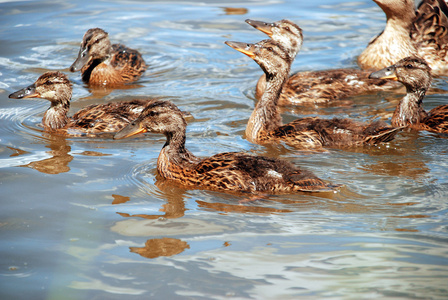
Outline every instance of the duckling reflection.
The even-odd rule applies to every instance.
[[[114,194],[112,194],[113,199],[114,199],[112,203],[113,205],[122,204],[127,202],[130,201],[131,198],[130,197]]]
[[[56,136],[49,139],[49,145],[46,145],[46,147],[51,149],[51,151],[47,151],[48,154],[52,155],[52,157],[43,160],[31,162],[25,165],[21,165],[21,167],[28,167],[36,170],[42,173],[49,174],[57,174],[64,173],[70,171],[69,163],[73,160],[73,156],[69,154],[71,151],[71,147],[64,137],[58,137]]]
[[[331,102],[352,96],[375,91],[391,90],[400,86],[392,82],[376,79],[369,79],[370,72],[351,68],[346,69],[336,69],[317,71],[310,71],[298,72],[290,76],[284,86],[278,101],[278,105],[301,105],[309,103],[314,104]],[[269,23],[247,19],[246,22],[255,28],[266,34],[274,41],[281,45],[288,53],[292,63],[301,48],[303,41],[302,29],[292,21],[284,19],[273,23]],[[255,95],[259,101],[263,95],[266,88],[266,75],[262,74],[257,83]],[[287,70],[280,69],[282,72]]]
[[[82,76],[82,80],[90,85],[103,85],[112,86],[125,84],[138,80],[147,68],[146,64],[139,52],[120,44],[115,44],[111,45],[107,32],[100,28],[92,28],[87,31],[84,36],[82,41],[77,59],[70,67],[70,72],[75,72],[81,70]]]
[[[385,28],[379,35],[372,40],[358,58],[358,63],[361,68],[377,70],[386,67],[395,63],[399,60],[409,56],[419,56],[426,60],[436,75],[446,75],[448,71],[448,36],[446,33],[448,29],[448,8],[446,4],[443,0],[422,0],[417,10],[415,10],[415,5],[413,0],[394,1],[386,0],[373,0],[385,12],[387,20]]]
[[[228,7],[222,7],[222,8],[226,15],[243,15],[248,13],[248,9],[244,8]]]
[[[162,256],[166,256],[167,257],[176,255],[181,253],[187,249],[191,249],[187,242],[174,238],[168,238],[164,237],[164,238],[155,239],[151,239],[147,240],[144,247],[129,247],[131,252],[136,253],[144,257],[152,259]]]
[[[166,199],[166,203],[162,205],[162,207],[159,211],[165,214],[156,214],[152,215],[148,214],[132,214],[120,212],[117,212],[120,216],[128,218],[131,217],[137,217],[147,219],[158,219],[162,218],[169,219],[174,219],[184,217],[186,209],[184,199],[185,189],[179,188],[172,184],[172,182],[168,180],[161,179],[156,181],[155,184],[163,193],[163,198]],[[121,201],[129,202],[130,198],[128,197],[116,195],[112,195],[114,199],[112,204],[116,204],[125,203]]]
[[[90,95],[89,95],[85,97],[81,98],[82,100],[91,99],[100,99],[109,95],[118,89],[121,90],[126,90],[135,89],[143,87],[145,85],[133,83],[135,84],[117,85],[112,87],[110,86],[96,86],[94,85],[88,86],[87,90],[89,91]]]

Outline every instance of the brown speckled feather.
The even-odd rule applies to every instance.
[[[433,70],[436,70],[435,74],[440,73],[445,74],[448,70],[448,18],[447,20],[448,9],[447,4],[442,0],[423,0],[420,4],[416,12],[416,17],[411,28],[411,37],[418,51],[419,56],[426,60]]]
[[[88,133],[117,132],[139,116],[143,109],[148,104],[148,100],[133,100],[96,105],[95,104],[85,107],[72,116],[73,122],[70,126],[76,129]]]
[[[401,128],[394,128],[389,126],[383,122],[379,121],[368,124],[357,122],[347,119],[334,118],[332,119],[323,119],[310,117],[293,121],[274,130],[269,133],[272,138],[281,140],[292,146],[313,148],[324,147],[347,147],[368,144],[377,144],[391,141]]]
[[[397,87],[396,84],[386,80],[379,80],[369,79],[368,76],[372,72],[354,69],[334,69],[332,70],[314,71],[298,72],[290,76],[283,89],[279,99],[279,105],[303,105],[308,103],[313,104],[325,103],[335,101],[369,92],[390,90]],[[263,74],[257,83],[256,90],[256,98],[260,99],[265,89],[265,75]]]
[[[298,168],[288,162],[277,159],[234,152],[221,153],[208,158],[200,159],[196,157],[185,148],[185,138],[186,123],[179,109],[169,101],[155,101],[144,109],[140,117],[115,135],[117,139],[127,137],[145,131],[156,133],[162,133],[166,135],[167,141],[160,153],[157,163],[157,170],[162,178],[173,180],[185,185],[208,189],[257,193],[284,193],[302,191],[313,192],[331,191],[339,187],[323,181],[310,172]]]
[[[429,131],[440,133],[448,133],[448,105],[441,105],[437,107],[436,107],[429,111],[428,116],[424,118],[421,122],[422,129]]]

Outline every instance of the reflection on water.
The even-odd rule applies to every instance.
[[[244,15],[248,13],[248,10],[245,8],[227,7],[226,7],[221,8],[224,10],[225,14],[230,15]]]
[[[52,150],[45,152],[52,156],[51,157],[43,160],[38,161],[34,161],[22,166],[25,167],[29,167],[43,173],[50,174],[57,174],[66,172],[70,171],[69,163],[73,160],[73,156],[69,154],[71,150],[71,148],[64,137],[59,137],[55,136],[54,138],[49,138],[49,143],[51,144],[44,146]]]
[[[303,49],[292,66],[292,71],[356,67],[356,58],[374,34],[384,28],[385,16],[373,1],[346,2],[338,0],[324,0],[318,3],[298,1],[215,1],[132,1],[70,2],[62,1],[1,2],[0,9],[2,24],[0,58],[0,179],[2,209],[0,214],[2,299],[182,299],[186,298],[221,299],[265,299],[328,298],[333,299],[396,298],[447,298],[448,256],[447,252],[448,138],[423,132],[402,131],[390,145],[315,152],[301,152],[281,144],[266,147],[249,143],[244,138],[245,126],[254,106],[254,86],[262,72],[258,65],[225,46],[224,40],[255,42],[267,37],[244,23],[245,18],[269,21],[289,18],[302,26],[305,38]],[[239,151],[285,159],[331,182],[345,185],[338,193],[249,196],[186,188],[156,177],[156,161],[166,138],[160,135],[143,135],[134,139],[116,141],[107,136],[92,138],[66,138],[44,133],[39,125],[48,106],[47,101],[14,101],[6,97],[50,69],[66,71],[78,54],[79,38],[91,27],[104,27],[114,41],[130,45],[141,52],[150,67],[136,84],[114,89],[100,88],[90,89],[81,81],[79,73],[68,73],[74,89],[70,115],[90,104],[156,97],[173,101],[181,110],[191,113],[187,130],[187,148],[195,154],[206,157],[220,152]],[[399,90],[393,93],[369,94],[322,106],[281,107],[284,122],[303,116],[346,117],[368,122],[378,119],[388,120],[403,93]],[[438,78],[423,103],[426,110],[446,103],[447,81]]]
[[[186,249],[189,249],[190,247],[187,242],[183,241],[179,239],[171,238],[163,238],[159,239],[151,239],[146,242],[144,247],[130,247],[130,251],[138,254],[144,257],[152,259],[162,256],[172,256],[178,254],[182,252]]]

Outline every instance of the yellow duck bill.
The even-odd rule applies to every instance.
[[[134,135],[147,132],[147,129],[140,125],[142,123],[132,122],[118,132],[114,135],[114,139],[122,139],[127,138]]]
[[[226,41],[225,44],[246,55],[252,58],[256,57],[255,56],[254,49],[255,51],[255,44],[246,43],[240,42]]]
[[[397,81],[398,79],[396,75],[396,67],[393,65],[372,73],[369,76],[370,79],[386,79],[393,80]]]

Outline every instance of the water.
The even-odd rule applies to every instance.
[[[254,106],[253,89],[261,71],[253,61],[224,44],[226,40],[256,42],[266,37],[243,22],[246,18],[273,21],[288,17],[304,29],[304,47],[292,67],[294,71],[356,66],[356,57],[373,35],[383,30],[385,16],[371,1],[344,2],[339,0],[324,0],[317,3],[302,1],[248,1],[243,5],[238,1],[84,1],[0,2],[0,177],[1,197],[0,292],[4,299],[294,299],[298,297],[340,299],[381,298],[397,299],[402,298],[428,299],[447,298],[448,256],[447,198],[448,194],[448,139],[426,132],[403,132],[389,145],[344,151],[335,149],[320,153],[300,152],[282,145],[266,147],[251,144],[243,138],[245,125]],[[201,157],[225,151],[242,151],[285,159],[312,171],[321,178],[346,186],[337,194],[302,194],[269,196],[256,202],[244,202],[244,196],[184,188],[156,179],[156,159],[164,141],[164,136],[152,135],[127,140],[63,138],[43,133],[39,125],[48,102],[44,100],[14,100],[7,97],[12,92],[31,83],[46,70],[63,70],[75,84],[71,113],[89,104],[146,97],[166,97],[196,118],[187,125],[187,148]],[[91,27],[101,27],[109,32],[112,42],[121,42],[140,51],[151,66],[144,77],[130,89],[90,90],[81,82],[79,73],[69,73],[68,68],[75,59],[83,33]],[[282,110],[285,122],[304,115],[342,116],[365,121],[389,118],[401,95],[383,93],[352,98],[342,104],[323,107],[289,107]],[[424,99],[426,110],[446,102],[446,94],[431,94]],[[448,91],[448,84],[442,79],[437,79],[433,86]]]

